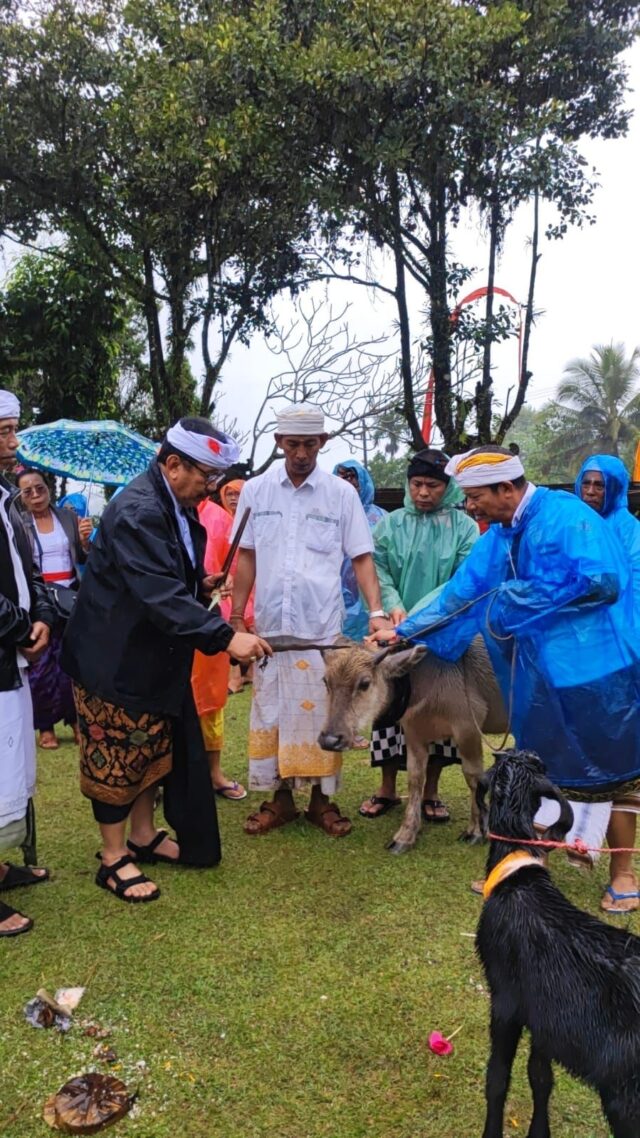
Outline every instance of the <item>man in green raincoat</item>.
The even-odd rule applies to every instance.
[[[414,455],[409,463],[404,506],[383,518],[374,529],[374,560],[381,588],[383,605],[396,627],[414,609],[423,607],[427,596],[447,582],[467,556],[479,535],[478,525],[462,511],[463,493],[444,471],[449,458],[441,451],[427,448]],[[381,788],[361,805],[360,814],[368,818],[379,817],[400,802],[395,793],[398,770],[407,768],[403,733],[397,723],[404,709],[396,705],[372,726],[371,765],[381,768]],[[448,810],[438,798],[438,782],[443,766],[458,759],[452,740],[442,740],[431,744],[422,814],[427,822],[444,823],[450,820]]]

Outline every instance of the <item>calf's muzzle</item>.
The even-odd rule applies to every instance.
[[[348,749],[348,740],[344,734],[333,734],[325,732],[321,732],[318,737],[318,743],[321,749],[334,752],[341,751]]]

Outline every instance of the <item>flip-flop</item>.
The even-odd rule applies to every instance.
[[[27,924],[15,929],[0,930],[0,937],[6,938],[18,936],[29,931],[33,928],[34,921],[23,914],[2,902],[0,902],[0,923],[2,923],[12,916],[19,916],[27,919]]]
[[[421,809],[422,815],[425,822],[429,824],[446,824],[450,822],[451,818],[445,803],[438,799],[423,799]],[[430,806],[433,810],[440,809],[445,809],[447,813],[441,816],[429,815],[425,812],[424,806]]]
[[[609,895],[614,902],[630,899],[640,899],[640,891],[637,890],[628,892],[620,893],[613,889],[612,885],[607,885],[604,893]],[[638,911],[638,907],[627,909],[619,909],[606,907],[601,903],[600,907],[602,912],[620,915],[626,915]]]
[[[370,750],[370,744],[369,740],[364,737],[359,735],[355,737],[352,749],[357,750]]]
[[[381,817],[396,806],[400,804],[401,798],[390,798],[376,795],[372,795],[367,801],[374,805],[380,805],[381,809],[374,813],[365,811],[361,806],[358,813],[363,817],[370,819],[375,819]]]
[[[26,866],[22,867],[14,865],[11,863],[6,863],[8,867],[8,871],[0,883],[0,892],[8,891],[15,888],[33,885],[49,880],[50,875],[48,870],[44,868],[44,873],[40,875],[34,873],[32,867]]]
[[[229,801],[241,801],[247,797],[247,793],[246,788],[241,795],[227,793],[239,789],[240,784],[235,779],[231,784],[215,789],[215,794]]]

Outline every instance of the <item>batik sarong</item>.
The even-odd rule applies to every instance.
[[[76,714],[71,679],[61,670],[60,657],[64,628],[60,625],[52,629],[49,644],[36,664],[29,668],[29,681],[33,702],[33,728],[42,731],[51,730],[55,724],[62,720],[67,724],[75,724]]]
[[[157,714],[147,713],[132,716],[122,708],[88,692],[78,684],[73,684],[80,737],[80,783],[82,793],[88,798],[116,805],[125,805],[135,800],[143,790],[163,779],[172,768],[172,724],[168,718]]]
[[[339,786],[342,763],[342,753],[325,751],[319,747],[317,740],[324,723],[326,711],[326,693],[323,681],[325,667],[320,652],[296,650],[274,654],[264,668],[255,668],[249,739],[249,785],[252,790],[278,789],[284,779],[292,787],[319,782],[323,794],[333,795]]]

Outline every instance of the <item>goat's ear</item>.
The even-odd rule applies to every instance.
[[[479,812],[479,817],[482,835],[486,838],[487,826],[487,819],[488,811],[486,803],[486,794],[490,789],[495,767],[489,770],[484,772],[478,781],[475,794],[477,804]]]
[[[573,825],[574,817],[571,805],[559,789],[546,778],[540,776],[536,783],[536,787],[541,796],[557,801],[560,806],[560,815],[557,821],[546,830],[543,836],[543,840],[554,841],[562,841]]]
[[[409,649],[388,655],[383,659],[379,661],[378,666],[386,679],[392,679],[398,677],[407,673],[421,661],[427,652],[427,647],[423,645],[419,645]]]

